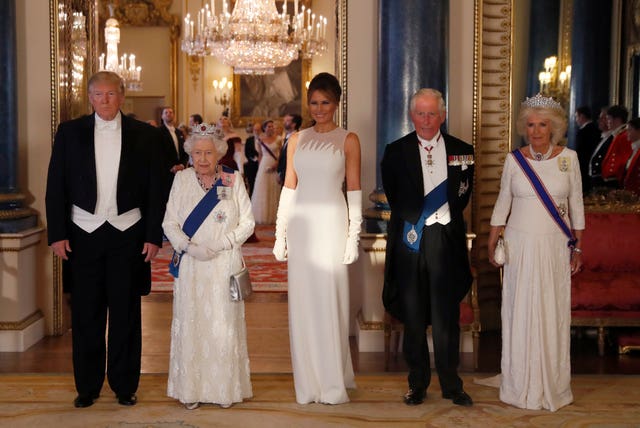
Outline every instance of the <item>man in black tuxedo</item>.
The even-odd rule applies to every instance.
[[[248,193],[250,197],[252,196],[259,164],[259,155],[256,146],[259,142],[259,136],[262,131],[260,122],[255,124],[249,125],[245,129],[248,134],[250,133],[245,142],[245,156],[247,161],[244,165],[244,171],[248,187]]]
[[[173,177],[178,171],[182,170],[187,166],[189,158],[188,154],[184,150],[185,137],[181,130],[175,128],[175,113],[172,107],[167,106],[163,108],[161,115],[162,123],[159,127],[165,159],[165,167],[167,182],[167,196],[173,181]]]
[[[575,146],[579,162],[582,181],[582,188],[585,195],[590,190],[589,161],[594,151],[600,140],[600,131],[596,123],[592,121],[591,109],[587,106],[582,106],[576,109],[575,116],[575,120],[578,127],[576,138]]]
[[[284,118],[283,124],[285,132],[284,142],[278,159],[277,170],[278,182],[282,185],[284,184],[284,180],[287,164],[287,146],[289,137],[295,133],[300,129],[302,122],[302,116],[295,114],[287,114]]]
[[[598,129],[600,129],[600,140],[594,149],[589,160],[588,169],[589,167],[589,189],[591,189],[604,186],[604,181],[602,178],[602,162],[608,151],[614,137],[613,130],[610,126],[607,114],[609,107],[602,107],[600,110],[600,114],[598,117]]]
[[[463,383],[457,372],[459,361],[459,304],[468,291],[472,281],[466,246],[466,233],[463,212],[470,198],[474,174],[474,159],[472,146],[450,135],[441,133],[440,128],[446,117],[446,109],[441,93],[433,89],[421,89],[410,100],[410,116],[416,130],[387,146],[381,164],[382,182],[391,210],[388,232],[383,299],[385,309],[404,324],[403,353],[409,367],[409,390],[403,399],[407,405],[421,404],[425,398],[431,375],[426,329],[431,324],[436,368],[439,377],[443,398],[450,399],[457,405],[470,406],[473,400],[463,391]]]
[[[124,100],[124,83],[116,73],[102,71],[92,76],[88,83],[88,94],[95,113],[62,123],[57,130],[49,166],[46,195],[46,209],[49,244],[56,255],[68,262],[71,298],[73,361],[75,382],[78,395],[74,402],[75,407],[89,407],[98,398],[105,378],[105,364],[109,384],[121,405],[134,405],[140,376],[141,340],[141,295],[149,294],[151,283],[150,261],[157,253],[162,241],[161,224],[165,208],[163,183],[158,178],[162,173],[161,159],[152,145],[157,144],[157,131],[154,127],[123,115],[120,110]],[[104,338],[108,319],[108,347]]]

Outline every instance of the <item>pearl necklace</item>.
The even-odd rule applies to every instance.
[[[539,161],[545,160],[549,159],[552,153],[553,149],[553,145],[550,144],[549,148],[547,152],[543,154],[541,153],[535,152],[531,145],[528,146],[531,155],[534,160]]]

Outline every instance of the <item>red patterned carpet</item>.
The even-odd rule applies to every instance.
[[[256,234],[260,242],[252,243],[244,243],[243,248],[243,254],[250,273],[253,288],[255,292],[282,292],[287,290],[287,264],[276,260],[271,252],[275,238],[274,237],[274,225],[256,225]],[[168,264],[173,251],[170,242],[165,242],[157,257],[152,261],[152,292],[172,292],[173,278],[168,272]]]

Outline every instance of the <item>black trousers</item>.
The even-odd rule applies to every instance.
[[[413,267],[397,273],[403,301],[404,322],[403,353],[409,368],[408,382],[411,389],[425,389],[429,386],[431,378],[429,349],[426,334],[426,327],[431,324],[434,352],[434,360],[441,387],[443,392],[454,392],[462,389],[462,381],[458,375],[460,330],[459,325],[459,305],[453,273],[455,269],[462,269],[453,261],[457,259],[451,256],[451,238],[447,227],[437,223],[425,228],[418,253],[411,252],[402,244],[395,257],[401,257],[405,260],[403,265]]]
[[[98,396],[105,378],[105,362],[109,385],[116,395],[134,394],[138,388],[141,362],[141,298],[135,282],[143,245],[141,221],[123,232],[106,223],[91,233],[87,233],[73,224],[70,238],[71,300],[73,363],[76,388],[79,394]],[[108,319],[108,341],[104,340]]]

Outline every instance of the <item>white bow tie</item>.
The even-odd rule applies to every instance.
[[[117,130],[118,127],[118,123],[116,119],[109,121],[100,120],[96,120],[96,128],[99,130]]]

